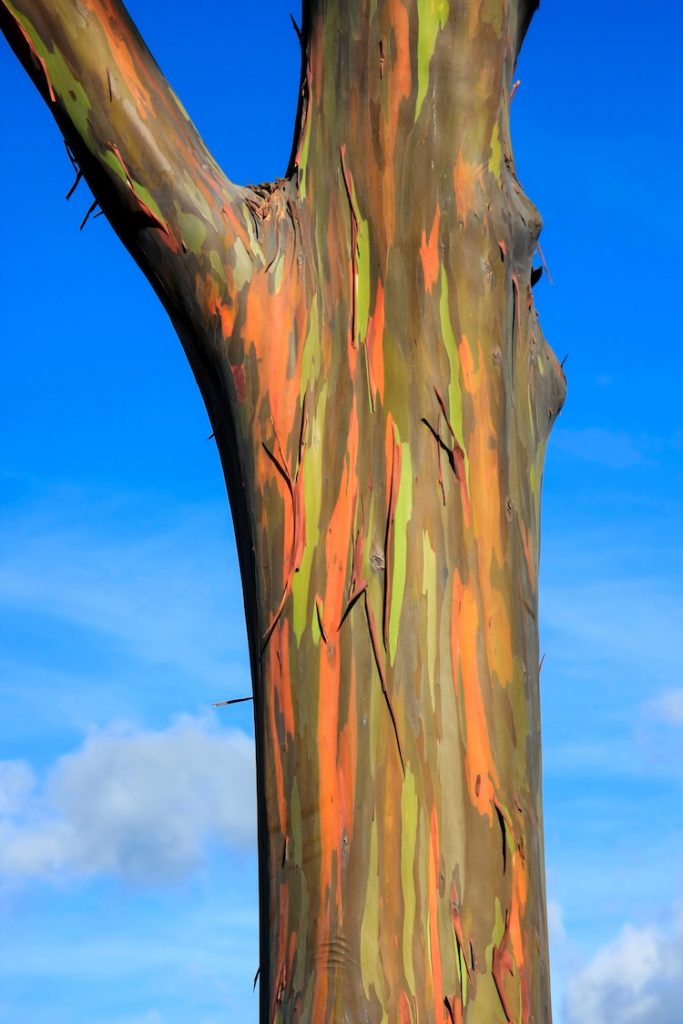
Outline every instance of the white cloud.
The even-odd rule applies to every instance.
[[[240,731],[220,731],[202,719],[183,717],[163,732],[121,726],[91,733],[78,751],[61,757],[49,768],[41,785],[37,785],[30,767],[23,761],[0,762],[0,873],[9,878],[53,878],[107,874],[144,882],[162,882],[181,877],[202,862],[211,841],[250,849],[254,845],[256,813],[253,742]]]
[[[601,948],[585,968],[568,980],[565,990],[565,1008],[567,1024],[652,1024],[680,1024],[680,1010],[683,994],[683,930],[680,923],[671,935],[655,927],[637,928],[627,924],[615,939]]]
[[[562,906],[555,900],[549,899],[547,904],[548,926],[550,938],[551,942],[560,943],[565,941],[567,936],[564,922]]]
[[[668,690],[650,703],[650,708],[656,717],[661,719],[666,722],[676,725],[683,725],[683,689]]]
[[[35,776],[29,765],[22,761],[0,761],[0,818],[15,814],[24,806],[35,784]]]

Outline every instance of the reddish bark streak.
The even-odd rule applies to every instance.
[[[25,40],[34,57],[39,64],[43,72],[49,95],[50,100],[53,104],[56,103],[56,95],[54,89],[47,67],[46,61],[38,52],[30,36],[22,24],[18,19],[15,23]]]
[[[247,390],[247,383],[243,365],[239,364],[231,367],[231,370],[233,378],[237,400],[241,403],[246,396]]]
[[[492,965],[492,974],[495,986],[506,1020],[510,1024],[514,1024],[504,989],[505,976],[514,976],[514,962],[508,947],[509,911],[506,911],[505,920],[505,930],[500,945],[493,948]]]
[[[166,234],[170,236],[170,231],[168,225],[157,216],[135,191],[134,182],[118,146],[116,144],[109,142],[107,148],[114,153],[124,172],[128,186],[136,203],[142,212],[145,213],[152,223],[158,228]]]
[[[465,951],[466,949],[463,931],[458,894],[455,882],[454,880],[451,886],[450,901],[451,919],[456,939],[460,966],[464,966],[468,979],[471,980],[471,974]]]

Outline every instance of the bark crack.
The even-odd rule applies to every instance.
[[[358,240],[359,218],[353,187],[353,183],[345,161],[346,146],[342,145],[340,149],[340,159],[343,181],[350,211],[351,229],[351,344],[354,349],[357,345],[357,302],[358,280]]]
[[[387,688],[385,672],[382,660],[374,614],[368,600],[367,587],[363,592],[366,618],[375,662],[380,680],[381,688],[390,717],[396,742],[397,750],[403,774],[405,777],[405,763],[395,714],[390,695]]]
[[[432,435],[437,445],[437,455],[438,461],[437,480],[441,490],[443,504],[446,505],[445,492],[441,467],[441,450],[445,453],[451,470],[455,479],[459,485],[466,523],[470,522],[470,503],[465,462],[465,452],[457,437],[450,420],[445,402],[438,388],[433,386],[440,412],[440,417],[442,414],[451,437],[451,444],[446,443],[441,435],[439,416],[436,429],[426,417],[422,417],[421,421],[428,429]]]
[[[272,450],[262,441],[262,447],[284,481],[290,498],[292,510],[292,533],[289,562],[285,576],[282,597],[262,640],[262,654],[265,649],[272,634],[281,616],[291,589],[294,575],[299,569],[305,545],[305,523],[302,464],[305,443],[304,436],[308,421],[306,409],[306,396],[304,393],[299,434],[297,464],[293,475],[290,470],[280,442],[276,426],[272,416],[271,421],[274,433],[276,450]]]

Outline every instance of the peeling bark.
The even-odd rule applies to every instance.
[[[564,375],[541,333],[533,302],[531,262],[542,222],[515,175],[508,127],[515,58],[537,3],[511,0],[306,0],[302,27],[302,88],[294,150],[286,179],[245,189],[230,183],[209,155],[118,0],[0,0],[0,26],[49,106],[101,208],[154,287],[177,328],[211,417],[235,520],[252,663],[259,809],[261,1021],[548,1023],[550,1014],[540,787],[537,606],[540,483],[546,439],[564,398]]]

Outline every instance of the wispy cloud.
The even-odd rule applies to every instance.
[[[542,596],[542,616],[545,628],[552,631],[552,644],[563,658],[574,663],[595,664],[605,659],[647,671],[651,681],[659,684],[677,670],[680,660],[680,637],[683,633],[683,595],[678,581],[652,577],[637,577],[628,573],[628,565],[622,574],[600,579],[601,567],[598,563],[592,576],[564,581],[556,580],[544,586]]]
[[[679,920],[677,927],[668,933],[654,926],[637,928],[627,923],[616,938],[599,949],[589,964],[566,981],[565,990],[565,1009],[567,1024],[652,1024],[679,1024],[683,1002],[683,928]]]
[[[553,899],[549,899],[547,905],[548,925],[550,940],[559,943],[566,941],[566,931],[564,923],[564,917],[562,908],[558,901]]]
[[[683,689],[676,689],[668,691],[653,699],[649,705],[649,709],[656,718],[673,725],[683,725]]]
[[[185,716],[163,731],[150,731],[123,725],[90,734],[78,751],[59,757],[40,780],[24,761],[0,762],[0,872],[8,879],[52,879],[112,875],[140,882],[163,882],[184,876],[202,861],[212,841],[253,849],[256,811],[253,743],[244,733],[220,731],[208,721]]]
[[[129,894],[118,883],[105,882],[75,891],[72,887],[42,888],[39,899],[21,899],[5,916],[0,945],[0,1020],[19,1024],[151,1024],[157,1019],[164,1024],[217,1024],[224,1021],[255,1022],[258,1016],[258,994],[253,991],[253,980],[258,961],[257,873],[253,857],[218,858],[186,884],[160,893],[148,888]]]
[[[130,532],[137,505],[131,497],[124,506],[81,500],[70,493],[63,508],[55,497],[35,509],[23,509],[20,517],[6,514],[1,523],[3,548],[0,570],[0,605],[26,615],[40,616],[88,630],[134,657],[154,664],[175,666],[200,681],[225,689],[229,684],[230,668],[239,662],[243,669],[242,687],[247,675],[246,645],[237,564],[227,538],[227,514],[220,508],[176,508],[173,521],[160,522],[147,511],[145,528]]]

